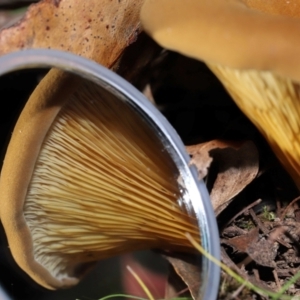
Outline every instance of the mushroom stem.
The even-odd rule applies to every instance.
[[[157,136],[149,126],[126,102],[93,83],[53,70],[49,76],[51,86],[56,86],[55,90],[48,90],[47,76],[41,83],[27,103],[17,123],[5,158],[0,180],[1,218],[13,256],[22,269],[40,284],[50,289],[74,285],[97,260],[131,251],[151,248],[174,249],[182,251],[194,251],[184,235],[187,231],[200,243],[199,229],[195,218],[187,214],[181,204],[186,196],[184,189],[178,182],[179,172],[172,159]]]

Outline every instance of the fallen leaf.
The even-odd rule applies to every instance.
[[[251,259],[255,261],[257,264],[268,267],[277,267],[274,260],[276,256],[279,245],[277,241],[277,235],[281,233],[287,229],[278,228],[277,233],[275,228],[268,238],[262,237],[261,239],[259,236],[259,227],[255,227],[245,234],[228,239],[223,239],[221,244],[225,244],[231,247],[236,251],[240,252],[247,253]]]
[[[280,245],[276,242],[272,241],[268,239],[263,238],[258,241],[259,242],[254,242],[249,245],[246,252],[256,263],[263,266],[275,268],[276,264],[274,260],[277,254],[277,251]]]
[[[275,257],[276,257],[279,244],[271,239],[267,239],[263,238],[259,239],[259,228],[257,227],[251,230],[246,234],[229,239],[225,240],[222,240],[222,243],[232,247],[236,251],[246,253],[250,256],[250,258],[260,265],[270,267],[275,267],[276,265],[274,261]]]
[[[258,152],[255,146],[251,141],[247,141],[238,148],[215,149],[210,152],[214,159],[218,161],[219,171],[211,192],[210,195],[215,214],[218,215],[226,208],[236,195],[237,195],[257,176],[259,169],[259,157]]]
[[[228,239],[224,239],[223,238],[222,243],[232,247],[235,251],[242,252],[246,253],[249,246],[249,245],[257,242],[259,237],[259,228],[257,227],[252,229],[248,232],[246,234],[235,237]]]
[[[163,255],[170,263],[173,266],[174,270],[186,285],[193,299],[198,299],[199,290],[201,286],[201,259],[198,255],[185,254],[181,254],[177,253],[173,254]],[[169,293],[170,292],[174,293],[174,289],[170,289]],[[176,288],[175,286],[176,291],[178,291]]]
[[[168,281],[165,288],[165,292],[164,299],[171,299],[181,297],[190,297],[191,295],[187,287],[187,286],[181,278],[176,272],[173,267],[171,263],[169,269]]]
[[[24,17],[19,23],[12,27],[2,30],[0,34],[0,55],[18,50],[38,48],[49,48],[67,51],[92,59],[99,63],[108,67],[112,66],[121,54],[125,47],[132,43],[136,39],[137,35],[140,30],[139,13],[143,0],[120,0],[116,1],[106,0],[91,0],[87,1],[77,0],[44,0],[36,4],[31,5]]]
[[[198,179],[200,180],[207,176],[209,168],[214,158],[210,155],[210,151],[214,149],[220,148],[221,149],[225,148],[230,147],[228,143],[224,141],[220,140],[213,140],[208,142],[189,146],[186,146],[186,150],[189,154],[191,156],[190,165],[195,165],[198,171]]]
[[[218,140],[213,140],[206,143],[186,147],[187,152],[189,153],[191,157],[190,164],[196,166],[198,171],[198,178],[203,179],[208,173],[212,162],[217,163],[218,169],[218,173],[210,194],[211,201],[216,215],[219,215],[229,204],[233,198],[238,194],[256,177],[259,170],[259,157],[258,152],[255,146],[250,140],[242,143],[233,142]]]

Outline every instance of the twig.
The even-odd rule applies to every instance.
[[[270,234],[270,230],[266,228],[259,218],[256,216],[255,212],[251,209],[249,210],[250,214],[254,222],[255,223],[256,223],[259,228],[265,235],[269,235]],[[282,245],[287,248],[291,248],[291,246],[283,241],[278,237],[276,237],[275,240]]]
[[[257,269],[253,269],[254,276],[256,281],[259,283],[261,282],[258,270]]]
[[[300,200],[300,196],[297,197],[290,203],[289,204],[284,210],[280,216],[280,219],[283,220],[283,219],[292,205],[299,200]]]
[[[248,210],[257,205],[263,200],[261,199],[257,199],[257,200],[247,206],[233,217],[223,226],[225,227],[229,224],[233,222],[236,218],[243,214]]]
[[[282,288],[278,277],[277,271],[274,269],[272,272],[278,289],[279,290]]]
[[[251,210],[250,208],[249,212],[254,222],[265,235],[269,234],[269,230],[265,227],[259,218],[258,218],[252,208]]]
[[[221,247],[221,259],[226,266],[227,266],[236,272],[242,277],[246,278],[247,281],[249,279],[246,272],[243,272],[231,259],[228,255],[223,247]]]
[[[230,297],[230,299],[236,299],[241,292],[244,288],[245,287],[247,282],[246,281],[233,293],[232,294]]]

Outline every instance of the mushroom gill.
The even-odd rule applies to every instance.
[[[299,189],[300,187],[300,88],[300,71],[299,64],[300,42],[299,36],[300,28],[300,0],[287,1],[239,0],[213,0],[209,1],[201,0],[146,0],[141,12],[141,18],[144,28],[158,43],[167,48],[197,59],[204,61],[220,80],[237,104],[245,114],[260,130],[285,168],[289,171]]]
[[[91,82],[78,80],[68,84],[76,88],[67,96],[65,90],[56,93],[54,98],[48,97],[48,102],[41,105],[39,97],[32,96],[27,103],[16,125],[6,156],[1,174],[0,189],[1,208],[0,214],[12,254],[21,268],[40,284],[51,289],[74,285],[96,261],[126,252],[147,248],[156,248],[186,250],[191,247],[183,234],[188,231],[199,242],[199,232],[194,218],[188,215],[179,204],[185,193],[177,181],[178,171],[173,161],[154,132],[144,120],[123,100],[118,99],[107,91]],[[26,175],[15,176],[18,170],[28,171]],[[40,123],[28,125],[37,116]],[[36,146],[32,141],[37,140],[40,146]]]

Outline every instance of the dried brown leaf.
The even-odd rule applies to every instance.
[[[213,158],[210,154],[211,150],[220,148],[221,149],[229,147],[228,142],[220,140],[213,140],[208,142],[189,146],[186,146],[186,150],[189,154],[191,156],[190,165],[195,165],[198,171],[198,177],[200,180],[207,176],[209,168],[213,160]]]
[[[242,252],[246,253],[248,248],[250,244],[256,243],[259,237],[259,230],[256,226],[256,228],[254,228],[247,233],[243,235],[232,238],[231,239],[223,240],[222,241],[223,244],[226,244],[230,246],[236,251]]]
[[[181,297],[190,297],[191,295],[187,287],[187,286],[178,274],[177,274],[172,265],[170,265],[169,270],[168,281],[166,285],[164,298],[167,299],[171,299]]]
[[[277,254],[278,247],[278,243],[264,238],[260,239],[258,234],[259,228],[254,228],[247,234],[226,240],[222,240],[222,243],[231,246],[234,250],[248,254],[250,258],[260,265],[270,267],[275,267],[276,265],[274,260]]]
[[[257,176],[259,169],[259,157],[258,152],[255,146],[251,141],[247,141],[237,148],[232,147],[223,149],[216,149],[211,151],[211,155],[218,161],[219,171],[211,192],[210,195],[213,207],[215,211],[216,215],[220,214],[229,204],[233,198],[237,195]]]
[[[253,261],[254,260],[257,264],[264,266],[271,267],[276,267],[274,260],[276,256],[279,245],[274,239],[270,238],[266,239],[265,237],[259,239],[259,227],[251,229],[248,233],[226,240],[222,240],[222,244],[225,244],[232,247],[236,251],[247,253]]]
[[[120,55],[125,47],[131,43],[136,39],[137,34],[140,30],[139,13],[143,0],[121,0],[117,1],[105,0],[91,0],[87,1],[77,0],[44,0],[36,4],[30,6],[24,18],[19,23],[12,27],[4,30],[0,33],[0,55],[18,50],[38,48],[49,48],[67,51],[84,56],[108,67],[112,65]]]
[[[258,152],[255,146],[250,140],[242,143],[233,142],[218,140],[213,140],[206,143],[186,147],[187,152],[190,154],[191,158],[190,164],[193,164],[197,167],[199,180],[206,176],[213,161],[218,164],[218,173],[210,195],[211,199],[216,215],[217,215],[225,209],[232,199],[244,189],[256,176],[259,170],[259,157]]]
[[[257,264],[268,267],[272,267],[275,268],[276,264],[274,260],[277,254],[277,251],[280,245],[276,242],[274,242],[264,238],[263,238],[258,241],[259,242],[254,242],[249,245],[246,252]]]
[[[197,299],[199,291],[201,284],[201,269],[199,257],[194,255],[180,254],[174,255],[163,255],[170,263],[173,267],[175,271],[186,285],[190,292],[193,299]],[[174,293],[174,289],[169,288],[171,292]],[[178,292],[178,289],[175,288],[176,291]]]

